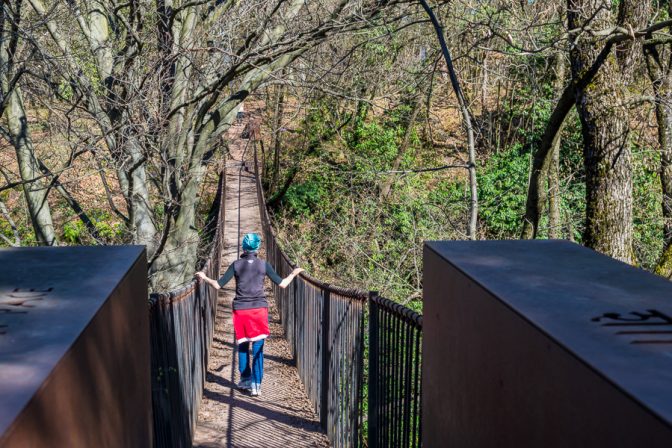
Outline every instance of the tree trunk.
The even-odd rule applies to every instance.
[[[13,247],[21,247],[21,238],[16,224],[12,218],[5,204],[0,200],[0,213],[8,223],[11,229],[12,233],[14,237],[14,241],[11,240],[4,235],[0,233],[0,238],[4,240],[8,244]]]
[[[655,102],[655,108],[658,130],[658,139],[660,155],[660,162],[659,173],[662,190],[662,213],[664,220],[664,248],[655,270],[658,274],[668,278],[672,278],[672,51],[667,47],[659,48],[655,45],[645,45],[644,54],[646,58],[647,72],[653,87]],[[651,34],[646,39],[652,39]]]
[[[551,161],[548,172],[549,208],[549,238],[554,239],[560,238],[562,225],[561,221],[560,204],[559,166],[561,139],[556,138],[551,149]],[[555,56],[555,71],[554,92],[559,95],[563,89],[565,81],[565,66],[562,54],[558,52]],[[559,137],[562,133],[565,123],[563,123],[557,134]]]
[[[536,238],[542,210],[546,201],[545,186],[546,175],[552,160],[552,150],[559,141],[566,117],[574,106],[576,101],[576,92],[589,86],[610,54],[614,44],[607,42],[589,68],[584,71],[579,79],[573,79],[569,85],[565,87],[547,123],[538,148],[534,155],[526,203],[526,211],[523,223],[521,238],[526,239]]]
[[[560,149],[559,141],[552,150],[551,153],[551,163],[549,167],[548,177],[549,193],[549,233],[548,235],[550,239],[557,239],[562,237],[562,226],[560,208],[561,196],[560,198],[559,171]]]
[[[588,247],[625,262],[631,263],[635,261],[633,248],[631,152],[629,138],[629,113],[623,102],[632,79],[636,42],[626,41],[617,46],[615,55],[607,59],[590,84],[578,87],[576,91],[576,105],[582,124],[584,165],[586,173],[586,221],[584,242]],[[568,0],[568,17],[569,29],[576,29],[585,25],[587,21],[592,20],[590,25],[595,29],[607,28],[614,25],[614,17],[610,10],[603,8],[604,2],[600,0]],[[601,43],[584,36],[572,44],[570,55],[573,79],[578,80],[599,56]],[[619,25],[626,25],[638,28],[644,16],[640,0],[624,0],[619,5]]]
[[[130,199],[131,209],[129,218],[133,227],[134,244],[143,245],[147,246],[148,259],[152,257],[156,249],[157,228],[153,220],[153,216],[152,203],[149,192],[145,160],[140,144],[134,137],[126,144],[127,148],[130,153],[132,166],[128,173],[128,177],[130,182],[128,190],[126,194]]]
[[[23,185],[24,193],[37,242],[42,245],[53,245],[57,244],[50,208],[47,199],[49,189],[44,179],[35,156],[33,143],[31,138],[21,92],[17,86],[10,94],[7,103],[5,114],[8,124],[8,128],[16,154],[21,178],[26,183]]]
[[[410,143],[410,138],[419,112],[423,101],[424,96],[419,92],[417,99],[413,103],[412,109],[406,127],[403,139],[398,149],[397,154],[393,163],[392,170],[397,171],[405,155],[407,149]],[[396,175],[394,174],[389,174],[387,179],[383,183],[380,190],[380,197],[382,201],[387,198],[392,188]]]
[[[218,137],[224,134],[234,121],[238,105],[245,100],[250,93],[254,91],[273,74],[287,66],[307,50],[310,46],[306,46],[285,54],[250,70],[245,76],[236,92],[225,98],[219,99],[220,89],[215,96],[203,102],[195,113],[193,120],[193,132],[185,150],[189,157],[185,164],[184,179],[178,193],[176,209],[168,222],[170,229],[160,255],[155,259],[150,267],[150,284],[153,289],[167,289],[183,283],[192,277],[198,257],[199,236],[196,227],[196,208],[201,184],[206,171],[204,159],[218,143]],[[287,20],[273,28],[265,31],[258,45],[265,45],[282,36],[291,17],[297,16],[304,4],[303,0],[292,0],[287,4],[286,16]]]
[[[490,115],[487,105],[488,93],[489,82],[489,78],[488,55],[490,53],[485,52],[483,57],[482,64],[482,73],[481,96],[481,114],[483,118]],[[490,128],[488,126],[488,132],[490,132]]]
[[[429,17],[437,35],[448,70],[452,86],[458,101],[458,106],[461,113],[467,136],[469,181],[470,191],[469,217],[467,231],[467,235],[469,239],[473,240],[477,239],[478,199],[478,192],[476,172],[476,155],[474,131],[470,112],[468,108],[468,104],[462,90],[453,65],[451,56],[445,40],[443,29],[440,23],[426,0],[420,0],[421,5]]]
[[[278,86],[278,90],[276,100],[274,111],[273,140],[273,171],[271,183],[271,191],[275,191],[277,188],[279,180],[280,165],[281,137],[280,129],[282,124],[282,118],[284,111],[284,90],[283,86]]]
[[[662,189],[662,210],[664,221],[664,246],[663,251],[655,269],[656,273],[667,278],[672,278],[672,98],[671,81],[668,72],[658,87],[654,81],[656,117],[658,124],[658,136],[660,147],[660,178]]]
[[[14,12],[17,16],[9,18],[10,10],[7,5],[2,6],[0,30],[0,82],[1,94],[0,99],[5,100],[5,108],[2,112],[7,121],[7,130],[12,144],[15,150],[21,179],[24,183],[23,190],[37,243],[43,245],[56,245],[56,237],[49,204],[47,200],[49,188],[40,170],[30,133],[27,117],[20,88],[17,84],[11,85],[13,58],[19,43],[20,5]],[[6,28],[11,24],[10,29]]]
[[[237,106],[246,99],[250,92],[254,91],[270,76],[279,69],[284,68],[306,50],[299,51],[282,56],[266,66],[256,68],[247,75],[241,84],[240,90],[221,103],[216,113],[210,114],[198,129],[198,139],[193,142],[189,167],[184,184],[179,196],[179,206],[170,222],[170,232],[163,251],[150,267],[150,283],[153,289],[166,289],[183,283],[192,277],[197,259],[199,236],[196,227],[196,208],[201,183],[207,168],[202,162],[204,155],[217,143],[216,138],[226,132],[235,119]],[[295,0],[296,5],[301,2]]]

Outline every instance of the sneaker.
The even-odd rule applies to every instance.
[[[260,394],[260,384],[251,384],[250,393],[251,396],[259,396]]]
[[[238,389],[243,390],[248,390],[252,389],[251,379],[241,379],[238,383],[237,385]]]

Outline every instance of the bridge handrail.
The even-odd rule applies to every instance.
[[[178,447],[191,446],[204,386],[209,354],[213,339],[216,313],[217,293],[205,283],[192,281],[171,291],[152,293],[149,298],[152,377],[152,393],[154,428],[154,445],[158,447]],[[210,278],[218,278],[220,269],[225,209],[224,205],[226,176],[224,171],[220,171],[217,191],[205,227],[205,236],[211,238],[208,256],[200,262],[200,266]]]
[[[387,309],[391,313],[403,320],[419,329],[422,329],[423,323],[423,316],[411,309],[391,300],[375,294],[371,298],[372,301],[382,307]]]

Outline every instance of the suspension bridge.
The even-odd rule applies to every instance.
[[[238,375],[236,350],[231,319],[234,290],[230,287],[223,288],[217,297],[214,290],[196,282],[178,290],[151,296],[154,437],[156,446],[233,447],[421,446],[420,395],[422,317],[413,311],[370,292],[336,287],[304,274],[285,289],[267,286],[270,308],[271,335],[264,347],[264,380],[261,396],[253,397],[237,389]],[[249,231],[264,235],[261,256],[269,261],[281,276],[286,276],[295,267],[276,240],[271,221],[267,213],[254,140],[240,138],[245,123],[239,123],[230,130],[229,159],[221,173],[217,195],[210,213],[212,248],[203,268],[211,278],[216,278],[239,256],[241,236]]]

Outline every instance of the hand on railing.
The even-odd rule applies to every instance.
[[[284,289],[285,288],[289,285],[296,276],[305,271],[304,269],[296,267],[289,276],[285,277],[282,281],[278,286]]]
[[[221,287],[218,282],[214,280],[209,278],[204,272],[200,271],[194,274],[194,277],[199,281],[203,280],[214,288],[216,289],[220,289]]]

